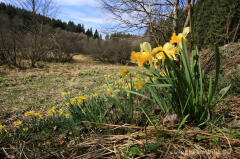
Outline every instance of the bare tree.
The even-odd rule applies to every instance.
[[[187,17],[185,21],[184,27],[188,27],[186,26],[190,25],[190,33],[192,30],[192,22],[191,22],[193,11],[194,3],[195,5],[195,0],[186,0],[186,5]]]
[[[35,14],[37,13],[45,16],[52,17],[55,15],[58,9],[58,7],[54,1],[55,0],[6,0],[4,1],[9,3],[9,2],[18,6],[20,6],[24,9],[28,10],[34,13]]]
[[[179,4],[179,0],[173,0],[173,6],[174,4],[173,9],[174,7],[173,12],[173,31],[176,32],[177,32],[178,28],[178,16]]]
[[[153,21],[155,21],[160,18],[163,17],[168,17],[169,15],[169,9],[172,4],[170,1],[166,0],[166,2],[164,3],[157,3],[160,1],[154,0],[149,1],[147,0],[102,0],[102,4],[103,8],[110,12],[113,16],[114,17],[112,18],[121,23],[121,27],[133,28],[137,28],[139,29],[144,28],[149,25],[149,19],[148,21],[149,15],[149,4],[151,8],[151,17]]]
[[[49,38],[49,34],[44,33],[44,29],[43,20],[38,14],[40,14],[46,16],[51,16],[56,10],[56,5],[53,0],[10,0],[11,3],[21,7],[31,12],[32,14],[30,24],[22,26],[26,29],[27,34],[26,35],[28,38],[24,40],[28,41],[28,53],[26,58],[28,58],[31,62],[31,67],[35,67],[36,62],[40,60],[45,55],[43,54],[47,54],[46,50],[47,47],[45,41]]]
[[[165,35],[164,30],[169,30],[165,27],[171,27],[171,31],[178,32],[178,30],[184,26],[188,26],[191,18],[192,11],[194,0],[183,0],[101,0],[103,8],[110,12],[113,17],[113,19],[119,22],[118,26],[124,28],[130,28],[139,29],[148,28],[152,35],[157,32],[165,39]],[[179,17],[179,13],[180,8],[182,10],[187,10],[187,15],[186,22],[180,25]],[[163,21],[164,19],[166,23],[162,23]],[[189,9],[189,3],[191,6]],[[169,20],[166,21],[166,19],[171,19]],[[163,24],[164,25],[159,24],[161,23]]]

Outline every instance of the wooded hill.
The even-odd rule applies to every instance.
[[[98,32],[97,28],[93,34],[93,32],[92,28],[87,28],[89,29],[85,30],[84,24],[76,24],[72,21],[67,22],[69,23],[64,22],[59,19],[50,18],[42,15],[38,13],[36,18],[44,25],[48,25],[56,29],[58,28],[67,31],[77,33],[81,33],[85,34],[89,37],[94,38],[100,38],[101,36]],[[0,3],[0,16],[7,18],[8,18],[11,20],[18,20],[19,23],[20,21],[26,26],[30,25],[32,21],[32,12],[28,11],[24,9],[18,8],[14,6],[10,5],[6,5],[5,3]]]

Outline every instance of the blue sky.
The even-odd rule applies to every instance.
[[[86,29],[92,27],[94,32],[97,28],[102,34],[106,29],[108,27],[115,23],[108,13],[102,9],[100,4],[100,0],[53,0],[56,4],[58,7],[56,14],[53,17],[57,19],[61,19],[63,21],[67,22],[70,20],[74,22],[76,24],[84,24],[85,28]],[[15,1],[13,0],[0,0],[0,2],[10,3],[10,1]]]
[[[58,7],[56,14],[54,14],[53,18],[57,19],[61,19],[63,21],[67,22],[71,20],[72,21],[76,24],[84,24],[86,30],[87,29],[92,27],[93,31],[95,31],[95,29],[99,29],[98,30],[103,36],[104,37],[109,30],[118,24],[117,22],[113,20],[111,13],[108,12],[101,7],[101,0],[52,0],[56,3],[57,9]],[[18,1],[22,1],[20,0],[0,0],[0,2],[10,3],[11,2]],[[131,33],[134,34],[142,34],[142,32],[140,31],[135,31]],[[117,31],[121,31],[123,29],[116,29]],[[125,16],[128,17],[128,15]],[[112,33],[111,31],[110,34]]]
[[[107,25],[108,26],[112,24],[113,22],[112,18],[109,17],[106,13],[101,7],[100,2],[100,0],[55,0],[57,4],[59,7],[59,9],[55,17],[56,18],[60,19],[67,22],[67,21],[71,20],[75,22],[76,23],[84,24],[86,29],[91,27],[94,29],[92,30],[98,29],[101,33]]]

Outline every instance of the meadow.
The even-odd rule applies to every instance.
[[[105,0],[77,1],[79,2],[44,0],[9,0],[0,3],[0,155],[0,159],[35,159],[76,158],[89,159],[96,158],[115,159],[192,158],[225,158],[238,159],[240,155],[240,53],[239,15],[240,1],[232,0],[162,0],[160,4],[155,0]],[[63,7],[62,13],[57,13],[60,6]]]
[[[174,113],[169,113],[169,107],[161,107],[165,104],[157,98],[167,85],[160,85],[153,82],[162,79],[152,75],[146,69],[135,66],[127,66],[103,63],[86,56],[80,55],[74,57],[72,62],[64,63],[39,63],[39,67],[25,70],[14,69],[1,66],[0,87],[1,99],[0,106],[1,139],[0,143],[1,147],[0,158],[118,158],[174,158],[178,157],[231,158],[238,158],[240,150],[239,117],[239,79],[228,81],[221,77],[218,84],[222,87],[232,86],[227,96],[217,104],[217,109],[213,111],[215,117],[202,126],[197,126],[198,119],[190,118],[188,114],[180,118],[181,114],[178,114],[179,120]],[[168,97],[163,97],[165,102]],[[217,91],[222,90],[218,87]]]

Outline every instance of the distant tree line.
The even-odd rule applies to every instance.
[[[72,21],[67,22],[69,23],[64,22],[59,19],[50,18],[42,15],[41,14],[37,14],[37,19],[44,25],[48,25],[52,27],[53,28],[59,28],[66,31],[77,33],[81,33],[85,34],[90,38],[98,38],[102,37],[98,32],[97,28],[93,34],[92,28],[85,30],[84,24],[76,24]],[[8,17],[10,20],[16,17],[18,17],[25,25],[29,25],[31,23],[32,17],[32,12],[28,11],[24,9],[18,8],[14,6],[10,5],[6,5],[4,2],[0,3],[0,13],[1,15],[5,14],[5,16],[8,15]]]
[[[120,0],[101,0],[104,9],[110,12],[119,23],[117,25],[125,28],[140,29],[146,28],[145,36],[151,37],[151,44],[155,46],[163,44],[171,38],[172,32],[176,32],[177,33],[182,32],[183,28],[189,26],[190,28],[191,34],[189,34],[191,44],[196,44],[204,49],[216,43],[222,45],[232,42],[237,42],[240,38],[240,0],[160,0],[162,1],[154,0],[136,0],[132,1]]]
[[[21,9],[10,5],[5,5],[4,3],[0,3],[0,19],[1,23],[0,28],[0,65],[5,64],[19,68],[28,67],[37,67],[39,61],[58,62],[67,62],[72,60],[72,56],[79,53],[89,55],[93,57],[97,60],[113,63],[119,63],[126,64],[129,59],[130,52],[137,49],[141,41],[146,41],[146,39],[135,35],[120,33],[108,34],[105,41],[96,29],[94,33],[92,29],[93,28],[85,29],[83,24],[76,25],[71,20],[67,23],[38,14],[34,9],[30,10]],[[32,3],[30,9],[35,8],[34,3]],[[30,0],[24,0],[28,2],[33,2]]]

